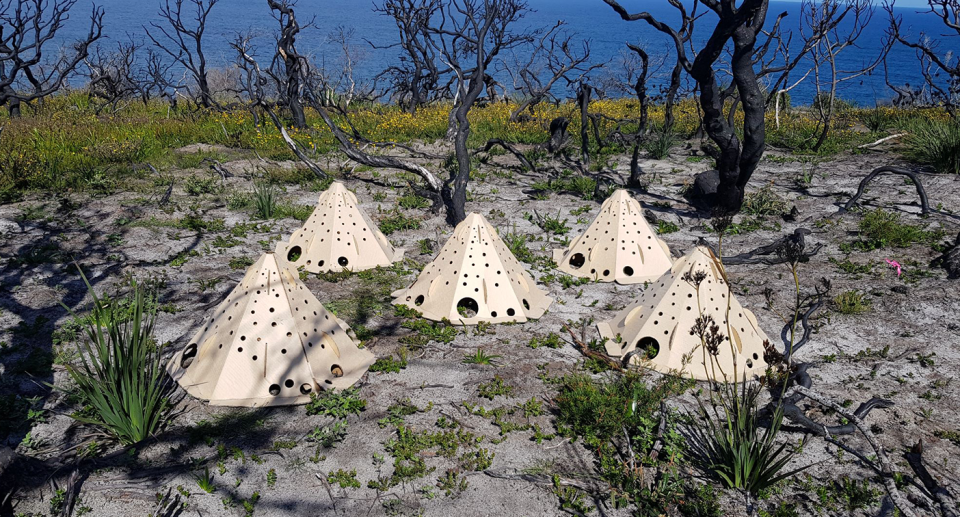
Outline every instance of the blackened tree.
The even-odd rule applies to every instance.
[[[599,64],[589,64],[590,54],[589,43],[585,40],[575,43],[573,35],[566,31],[563,22],[558,23],[535,39],[532,48],[524,48],[518,53],[523,55],[504,65],[505,71],[512,79],[514,88],[522,95],[522,99],[511,113],[510,120],[516,122],[524,111],[531,109],[545,99],[552,96],[551,92],[557,82],[563,80],[566,86],[579,83],[586,74],[603,65]]]
[[[371,43],[371,47],[381,49],[394,48],[400,50],[399,63],[390,66],[379,75],[389,77],[394,100],[406,111],[414,112],[421,106],[433,100],[446,96],[448,90],[442,87],[443,78],[449,75],[450,69],[437,59],[437,53],[433,45],[429,44],[429,37],[426,32],[430,20],[440,11],[442,3],[438,0],[387,0],[373,8],[376,12],[392,18],[397,28],[399,42],[384,46],[378,46]]]
[[[303,105],[301,100],[304,92],[305,73],[307,69],[306,58],[298,52],[295,45],[297,36],[302,28],[297,20],[294,9],[296,2],[285,0],[267,0],[268,5],[281,26],[277,43],[277,49],[271,68],[271,75],[275,78],[282,101],[290,111],[294,127],[302,129],[307,127]]]
[[[911,98],[928,96],[933,101],[943,106],[954,120],[960,118],[960,58],[960,54],[942,49],[940,43],[944,38],[944,34],[933,34],[921,33],[915,37],[909,37],[902,29],[902,18],[894,13],[894,1],[884,4],[890,20],[889,32],[893,40],[916,51],[925,86],[919,93],[908,87],[899,89],[898,94],[902,97]],[[940,19],[945,30],[956,35],[960,35],[960,0],[929,0],[927,13]]]
[[[156,47],[185,69],[190,75],[197,89],[194,96],[199,104],[206,108],[218,106],[209,84],[207,62],[203,45],[203,38],[206,31],[209,14],[219,0],[171,0],[164,0],[158,13],[164,20],[164,24],[153,22],[149,25],[154,29],[144,28],[148,37]],[[192,11],[192,17],[188,11]]]
[[[668,37],[673,43],[679,64],[696,82],[703,119],[702,126],[717,148],[712,154],[716,161],[719,178],[715,209],[719,212],[734,213],[742,206],[745,188],[762,156],[765,145],[765,126],[764,115],[766,103],[754,66],[755,45],[764,25],[768,9],[768,0],[696,0],[689,11],[681,0],[667,0],[677,12],[681,20],[679,30],[647,12],[630,13],[615,0],[603,0],[623,19],[629,21],[642,21]],[[715,67],[728,44],[733,44],[729,71],[743,115],[742,139],[731,118],[726,117],[721,85]],[[691,57],[692,50],[686,47],[682,35],[684,30],[692,33],[692,26],[704,13],[697,12],[701,5],[716,15],[716,25],[695,55]]]
[[[68,20],[70,10],[74,7],[76,0],[14,0],[0,2],[0,106],[6,106],[11,117],[21,116],[21,103],[44,98],[58,91],[88,55],[92,44],[101,38],[104,10],[97,6],[93,6],[88,33],[72,44],[71,50],[52,60],[46,60],[44,56],[45,47],[52,42]]]
[[[452,70],[455,77],[453,106],[450,113],[447,137],[453,140],[456,164],[452,169],[441,193],[447,212],[447,219],[450,224],[456,224],[466,218],[465,205],[470,169],[470,153],[466,145],[471,131],[468,115],[487,85],[494,60],[500,53],[531,42],[533,37],[530,33],[514,31],[514,26],[528,9],[524,0],[452,0],[445,3],[435,16],[426,21],[427,26],[423,32],[427,43],[432,47],[438,59]]]

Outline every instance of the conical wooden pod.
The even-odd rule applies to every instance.
[[[295,269],[302,267],[309,272],[315,273],[346,270],[357,271],[386,266],[401,259],[405,250],[395,250],[386,237],[359,206],[356,196],[339,182],[333,182],[329,188],[320,195],[316,208],[301,228],[292,234],[288,242],[279,241],[275,252],[292,264]]]
[[[472,325],[481,322],[499,323],[515,321],[520,322],[541,317],[553,300],[537,287],[534,280],[517,260],[483,216],[472,212],[456,228],[435,259],[426,266],[410,288],[393,293],[395,304],[408,306],[421,312],[425,318],[438,321],[445,318],[456,324]]]
[[[611,356],[620,357],[631,354],[631,362],[652,368],[663,373],[675,373],[700,380],[740,380],[762,375],[766,369],[763,344],[768,338],[760,327],[753,313],[742,307],[729,290],[721,274],[722,265],[708,248],[698,247],[674,263],[671,269],[642,293],[638,300],[618,313],[612,320],[601,322],[597,325],[600,335],[607,338],[606,349]],[[695,329],[701,314],[711,319],[706,334],[713,325],[722,336],[722,341],[712,353],[703,344],[700,333]]]
[[[347,325],[328,312],[298,278],[295,271],[272,253],[266,253],[248,269],[240,283],[204,322],[202,327],[184,348],[173,357],[167,367],[168,372],[189,393],[214,405],[241,406],[266,406],[307,403],[311,394],[320,389],[345,389],[354,384],[375,360],[370,352],[359,349],[347,333]]]
[[[595,280],[625,284],[641,283],[654,280],[670,269],[672,260],[668,246],[656,235],[643,216],[641,205],[626,190],[618,190],[602,204],[599,213],[590,226],[565,249],[554,250],[554,260],[558,265],[558,269],[571,275]]]

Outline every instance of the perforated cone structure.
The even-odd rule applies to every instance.
[[[295,269],[302,267],[309,272],[315,273],[346,270],[359,271],[387,265],[402,259],[403,250],[395,250],[380,230],[360,208],[356,196],[339,182],[333,182],[329,188],[320,195],[316,208],[301,228],[292,234],[288,242],[280,241],[276,249],[278,255],[287,259]]]
[[[734,366],[736,362],[736,381],[762,375],[766,367],[763,357],[763,344],[767,337],[759,326],[753,313],[742,307],[729,291],[719,269],[723,267],[708,248],[698,247],[676,261],[670,270],[652,284],[640,297],[638,301],[622,310],[611,320],[598,323],[598,329],[602,337],[609,338],[605,346],[609,355],[620,357],[632,353],[631,362],[652,368],[663,373],[677,373],[700,380],[734,380]],[[701,312],[712,319],[724,336],[730,335],[716,348],[717,353],[714,357],[703,347],[699,333],[692,333]],[[729,328],[727,322],[728,301],[730,320]]]
[[[408,306],[421,312],[425,318],[438,321],[445,317],[455,324],[473,325],[482,322],[497,323],[514,321],[522,322],[542,316],[552,301],[545,292],[536,287],[534,279],[528,274],[483,216],[472,212],[456,228],[435,259],[426,266],[410,288],[393,293],[395,304]]]
[[[585,232],[575,239],[567,249],[554,250],[554,259],[560,270],[571,275],[602,281],[629,284],[641,283],[654,280],[670,269],[672,260],[668,246],[652,230],[643,216],[641,205],[626,190],[618,190],[603,203],[597,216]]]
[[[321,389],[344,389],[354,384],[374,361],[372,353],[359,349],[347,333],[347,325],[328,312],[298,278],[295,271],[272,253],[265,253],[246,273],[240,283],[204,322],[202,327],[185,348],[173,357],[167,368],[171,375],[189,393],[214,405],[241,406],[265,406],[307,403],[310,394]]]

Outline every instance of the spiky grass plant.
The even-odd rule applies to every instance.
[[[468,364],[488,365],[497,366],[496,361],[503,356],[492,354],[488,354],[481,349],[477,349],[474,354],[466,354],[461,363]]]
[[[667,131],[662,131],[653,136],[647,143],[646,148],[651,158],[659,160],[668,157],[670,152],[676,141],[676,137],[674,133]]]
[[[924,119],[916,121],[908,127],[909,132],[903,142],[905,147],[904,153],[907,158],[919,163],[931,165],[936,171],[941,173],[960,174],[960,125],[950,119],[945,121]]]
[[[762,386],[758,383],[741,382],[737,383],[725,383],[720,386],[720,394],[707,405],[701,400],[693,424],[687,428],[687,441],[695,463],[703,470],[714,475],[727,487],[744,490],[754,496],[784,479],[804,470],[808,466],[782,473],[783,468],[798,454],[797,449],[776,441],[784,417],[782,405],[777,405],[768,425],[761,427],[758,403],[758,397]]]
[[[277,187],[268,182],[261,182],[254,185],[253,198],[255,212],[258,218],[265,219],[271,218],[277,210],[277,201],[279,193]]]
[[[79,365],[69,365],[67,370],[86,403],[93,409],[90,413],[73,415],[78,421],[102,427],[124,444],[138,443],[152,435],[164,425],[168,418],[170,385],[161,364],[161,349],[152,337],[156,316],[156,304],[144,287],[133,281],[127,299],[115,300],[98,297],[86,277],[80,273],[94,301],[92,312],[87,318],[86,338],[83,342]],[[75,317],[71,309],[67,309]]]

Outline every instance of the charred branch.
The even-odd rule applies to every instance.
[[[93,7],[87,34],[70,45],[71,50],[52,60],[46,60],[44,54],[46,47],[55,41],[77,0],[55,0],[52,4],[47,0],[24,0],[0,2],[0,106],[6,106],[12,118],[21,115],[21,104],[44,98],[58,91],[81,63],[88,57],[90,46],[102,36],[103,9],[97,6]]]
[[[853,197],[838,211],[844,213],[856,205],[857,202],[864,193],[869,183],[880,175],[885,173],[905,176],[913,182],[917,191],[921,206],[921,213],[926,216],[929,212],[929,205],[927,196],[917,173],[909,170],[891,166],[884,166],[874,170],[863,179],[860,183],[857,191]]]

